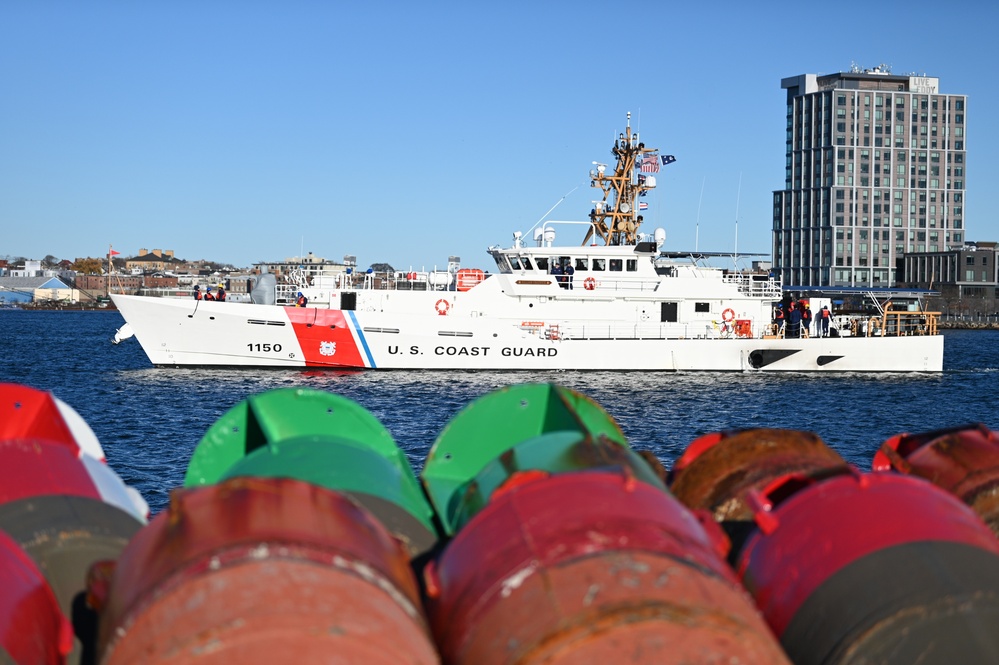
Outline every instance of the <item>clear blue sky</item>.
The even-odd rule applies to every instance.
[[[361,266],[386,261],[398,269],[444,266],[449,255],[460,255],[464,265],[488,268],[487,245],[509,244],[514,230],[526,231],[568,192],[551,219],[584,219],[597,195],[586,176],[593,160],[611,162],[610,148],[629,110],[644,142],[678,158],[662,170],[643,230],[665,227],[669,248],[705,250],[732,251],[749,252],[770,250],[772,191],[783,187],[785,92],[779,87],[782,77],[888,64],[896,74],[916,72],[940,78],[941,93],[967,94],[967,239],[999,241],[999,163],[997,5],[990,2],[700,2],[366,2],[274,1],[68,2],[5,0],[0,10],[0,255],[69,258],[104,255],[110,243],[125,256],[144,248],[173,249],[179,258],[219,260],[241,266],[310,252],[336,260],[353,253]]]

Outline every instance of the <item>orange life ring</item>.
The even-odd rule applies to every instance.
[[[735,317],[735,313],[733,309],[727,307],[722,313],[722,317],[724,321],[728,322],[732,321]]]
[[[450,304],[447,300],[443,299],[439,299],[435,304],[435,308],[436,312],[440,315],[447,315],[450,308]]]
[[[596,280],[592,277],[587,277],[584,281],[584,288],[587,290],[594,290],[596,286]]]

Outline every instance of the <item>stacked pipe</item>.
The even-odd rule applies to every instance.
[[[762,473],[761,468],[781,469],[785,464],[761,455],[748,475],[738,460],[731,469],[725,468],[724,444],[756,438],[763,443],[775,437],[770,430],[747,430],[734,437],[717,436],[709,447],[718,457],[706,477],[740,479],[710,498],[714,506],[738,506],[737,515],[751,514],[752,523],[731,558],[743,582],[793,662],[797,664],[999,662],[999,636],[993,628],[999,620],[999,542],[976,514],[952,495],[923,480],[896,474],[862,474],[852,467],[823,463],[829,455],[805,455],[814,461],[788,473]],[[674,488],[699,465],[693,460],[673,474]],[[801,442],[810,441],[806,448],[815,451],[810,433],[783,433]],[[680,492],[689,496],[706,497],[710,492]],[[704,458],[704,451],[693,451],[692,459]],[[716,519],[730,513],[715,510]],[[755,476],[751,482],[742,481],[745,475]]]
[[[184,488],[173,493],[170,506],[136,536],[119,558],[101,628],[102,663],[178,663],[193,660],[208,663],[340,662],[349,663],[435,663],[439,660],[424,617],[411,558],[426,554],[437,540],[432,513],[408,464],[385,428],[363,408],[342,397],[307,389],[283,389],[251,397],[224,414],[200,440],[187,471]]]
[[[425,570],[428,610],[440,652],[446,663],[664,663],[707,662],[784,663],[786,658],[722,557],[728,540],[706,519],[707,527],[672,498],[651,468],[628,447],[618,425],[599,406],[576,392],[549,385],[524,385],[507,388],[478,399],[451,420],[435,442],[422,473],[424,485],[451,540]]]
[[[668,662],[817,663],[999,662],[999,542],[986,524],[999,523],[999,437],[982,424],[893,437],[874,456],[872,473],[863,475],[809,432],[760,429],[711,433],[693,441],[667,474],[654,456],[633,452],[612,416],[580,393],[548,384],[516,385],[485,395],[458,413],[439,434],[418,481],[389,432],[369,412],[347,399],[319,391],[287,388],[251,396],[225,413],[203,436],[169,508],[143,528],[149,509],[106,465],[100,443],[79,415],[53,395],[25,387],[0,383],[0,663],[260,662],[463,663]]]
[[[16,568],[6,567],[8,576],[0,585],[8,611],[16,611],[14,616],[0,612],[14,623],[0,619],[0,641],[14,663],[53,662],[90,663],[94,660],[97,614],[103,599],[99,582],[105,561],[115,559],[148,517],[148,507],[137,491],[129,487],[107,466],[103,450],[94,433],[77,412],[50,393],[15,384],[0,384],[0,531],[3,535],[3,551],[9,565],[18,560]],[[44,637],[54,621],[57,625],[53,639]],[[38,633],[16,627],[39,626]],[[33,599],[20,606],[17,598]],[[19,581],[8,577],[17,569]],[[52,597],[54,608],[43,597]]]
[[[972,508],[990,527],[994,533],[999,534],[999,435],[981,423],[917,434],[899,434],[885,441],[875,455],[872,464],[873,471],[894,471],[923,478],[954,494]]]
[[[846,461],[813,433],[790,430],[758,428],[709,433],[694,440],[672,466],[668,479],[670,490],[681,503],[691,509],[708,511],[724,529],[733,542],[732,556],[737,555],[743,541],[755,527],[753,508],[745,501],[750,490],[759,490],[778,478],[790,473],[819,478],[840,473],[848,468]]]

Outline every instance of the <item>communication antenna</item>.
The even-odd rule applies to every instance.
[[[738,229],[739,207],[741,195],[741,188],[742,172],[740,172],[738,189],[737,192],[737,200],[735,220],[735,245],[734,249],[735,255],[736,266],[737,268],[738,252]]]
[[[699,220],[701,209],[701,205],[703,198],[703,191],[704,189],[705,179],[702,175],[702,185],[699,200],[698,208],[697,217],[695,225],[695,253],[698,249],[699,231]]]
[[[547,218],[550,213],[557,207],[573,192],[581,185],[577,185],[564,195],[526,232],[529,233],[532,231]]]

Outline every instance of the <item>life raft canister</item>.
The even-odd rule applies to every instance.
[[[462,292],[467,291],[481,282],[485,279],[485,273],[480,269],[476,269],[462,268],[457,271],[456,276],[456,289]]]
[[[443,316],[448,314],[450,308],[450,304],[447,300],[443,299],[439,299],[435,305],[435,309],[438,314]]]

